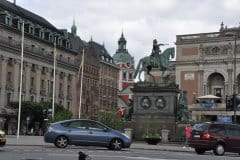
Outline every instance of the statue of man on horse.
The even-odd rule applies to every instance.
[[[169,70],[169,59],[171,55],[171,58],[174,58],[175,54],[175,50],[172,46],[172,48],[168,48],[161,53],[160,46],[167,45],[165,44],[158,44],[157,40],[155,38],[153,41],[153,45],[152,52],[150,56],[142,57],[144,58],[140,59],[134,74],[134,78],[136,78],[138,74],[138,78],[141,82],[142,81],[140,76],[143,71],[147,73],[149,75],[154,79],[153,75],[151,75],[150,71],[154,68],[160,69],[161,72],[162,70],[162,76],[163,76],[165,71],[168,70]]]

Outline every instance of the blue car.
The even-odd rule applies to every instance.
[[[122,133],[119,131],[112,129],[109,127],[100,122],[92,120],[86,119],[73,119],[69,120],[61,121],[50,124],[50,125],[47,131],[44,135],[44,141],[47,143],[54,143],[56,147],[60,148],[64,148],[68,146],[68,145],[91,146],[99,146],[106,147],[112,150],[120,150],[123,148],[129,148],[131,144],[131,140],[126,134]]]

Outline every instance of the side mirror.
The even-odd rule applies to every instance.
[[[110,129],[107,128],[104,128],[103,131],[106,132]]]

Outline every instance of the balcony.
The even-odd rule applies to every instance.
[[[8,81],[6,85],[6,90],[9,91],[14,91],[14,87],[12,82],[10,81]]]
[[[64,94],[63,93],[59,93],[59,96],[57,96],[61,99],[64,99]]]
[[[40,91],[40,95],[45,96],[46,96],[46,90],[45,89],[41,89]]]
[[[72,95],[67,95],[67,99],[69,100],[72,100]]]
[[[31,87],[29,92],[32,94],[36,94],[36,90],[33,86],[32,89]]]

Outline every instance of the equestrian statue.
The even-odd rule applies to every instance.
[[[154,68],[160,69],[161,72],[162,70],[162,78],[164,78],[164,72],[167,70],[169,70],[169,61],[170,55],[172,59],[173,58],[175,57],[175,50],[173,47],[165,49],[163,52],[164,53],[161,53],[160,46],[167,45],[165,44],[158,44],[157,40],[155,38],[153,41],[153,47],[152,52],[150,56],[142,57],[144,58],[140,59],[134,74],[134,78],[136,78],[138,74],[138,78],[141,82],[142,81],[140,76],[143,71],[145,72],[152,77],[155,82],[154,76],[149,72],[153,69],[151,68]]]

